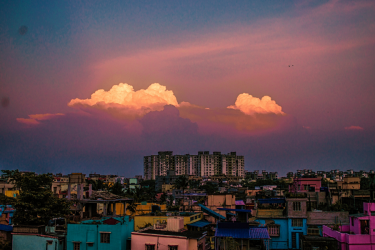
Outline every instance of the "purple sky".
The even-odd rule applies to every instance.
[[[226,1],[157,1],[90,1],[54,3],[38,0],[31,4],[27,1],[0,3],[0,105],[0,169],[18,169],[42,172],[85,172],[116,173],[128,176],[143,173],[143,156],[170,149],[177,154],[195,154],[201,150],[229,152],[236,151],[245,157],[245,166],[247,170],[261,169],[284,173],[310,167],[315,170],[346,169],[365,170],[374,169],[375,161],[375,3],[371,1],[285,1],[278,3],[271,1],[237,1],[231,4]]]

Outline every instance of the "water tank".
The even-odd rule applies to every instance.
[[[184,228],[184,218],[182,217],[171,217],[167,219],[167,231],[171,231],[178,232]]]

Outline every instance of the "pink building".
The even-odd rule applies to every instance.
[[[156,226],[148,228],[135,232],[131,232],[131,249],[160,250],[203,250],[208,249],[206,246],[206,232],[198,231],[190,231],[184,229],[183,221],[183,217],[175,217],[173,218],[168,218],[166,230],[158,230]]]
[[[338,242],[341,250],[375,250],[375,203],[364,203],[363,207],[364,213],[360,214],[350,215],[350,224],[341,226],[336,230],[326,226],[323,226],[323,236],[335,238]]]
[[[289,185],[289,192],[319,192],[321,187],[321,178],[319,177],[317,178],[295,178],[292,184]]]

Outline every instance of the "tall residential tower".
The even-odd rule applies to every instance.
[[[204,177],[219,175],[226,175],[244,177],[244,156],[238,156],[235,151],[228,154],[221,154],[221,152],[214,152],[211,154],[207,151],[199,151],[197,156],[188,154],[184,155],[173,155],[173,151],[159,151],[158,155],[144,156],[144,173],[145,179],[156,179],[156,176],[166,176],[168,170],[174,170],[176,175],[192,175]]]

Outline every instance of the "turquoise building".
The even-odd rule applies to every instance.
[[[51,227],[39,226],[14,226],[12,236],[12,250],[38,250],[42,249],[49,250],[65,250],[65,232],[59,233],[51,232]]]
[[[307,234],[307,226],[305,218],[298,219],[286,218],[269,218],[265,219],[257,219],[256,221],[263,225],[266,225],[269,230],[269,234],[271,238],[270,245],[270,249],[300,249],[300,242],[301,236]]]
[[[47,235],[42,235],[22,234],[13,234],[13,243],[12,250],[26,250],[24,249],[33,250],[37,250],[41,249],[50,250],[64,250],[64,239],[55,236]]]
[[[285,198],[287,199],[280,198],[258,199],[257,217],[256,221],[263,226],[267,227],[269,235],[271,238],[270,245],[270,249],[301,249],[300,242],[302,235],[307,235],[307,198],[300,197],[302,198]]]
[[[130,238],[131,240],[131,234],[134,230],[134,221],[128,216],[123,217],[105,217],[100,220],[90,220],[84,221],[79,224],[68,224],[67,237],[67,250],[109,250],[107,249],[116,250],[129,250],[131,245]]]

